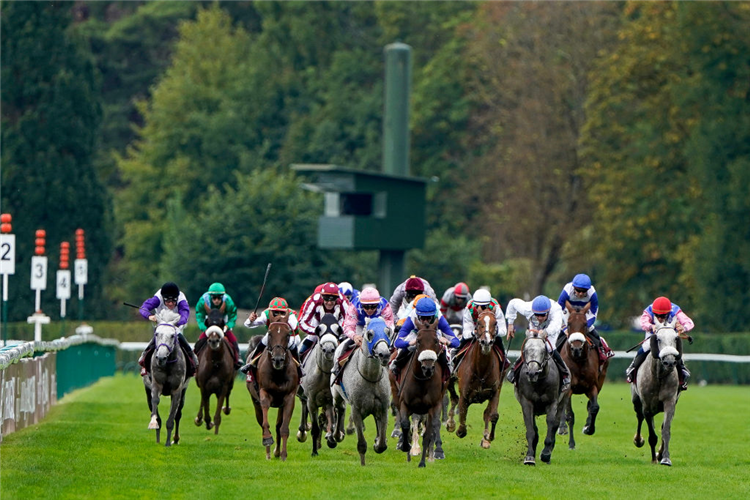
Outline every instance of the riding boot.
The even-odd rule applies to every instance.
[[[507,358],[507,355],[504,346],[503,342],[503,338],[499,336],[495,336],[494,341],[493,340],[494,345],[499,351],[501,353],[503,365],[501,371],[506,369],[509,367],[510,363]]]
[[[595,328],[587,332],[597,350],[597,353],[599,357],[600,363],[600,368],[602,363],[603,363],[608,359],[608,355],[604,348],[603,344],[599,335]]]
[[[560,354],[557,350],[553,350],[552,356],[556,363],[562,375],[561,388],[561,392],[566,392],[570,387],[570,372],[563,360]]]
[[[471,338],[466,338],[462,336],[460,339],[460,343],[458,347],[453,350],[453,361],[454,367],[458,366],[465,353],[462,353],[462,351],[467,344],[473,339]]]
[[[243,374],[247,374],[251,367],[255,367],[257,365],[257,361],[254,359],[264,350],[266,346],[262,342],[258,342],[252,353],[247,358],[248,363],[241,367],[240,370]]]
[[[155,340],[156,339],[152,338],[138,360],[138,364],[141,366],[140,375],[144,376],[148,374],[148,370],[146,366],[146,359],[150,353],[154,350],[155,346]]]
[[[400,370],[405,361],[409,359],[411,352],[408,348],[398,349],[398,354],[391,363],[390,369],[396,379],[398,380],[400,374]]]
[[[306,337],[302,342],[299,348],[299,359],[304,360],[308,351],[314,346],[315,342],[312,338]]]
[[[188,353],[189,357],[193,364],[194,372],[197,372],[198,362],[198,358],[182,333],[178,333],[178,339],[181,347]]]
[[[629,366],[626,370],[626,381],[629,383],[633,383],[636,379],[637,371],[640,366],[645,360],[648,354],[646,351],[645,353],[641,347],[637,353],[635,357]]]
[[[680,391],[686,391],[688,387],[687,384],[691,374],[687,368],[684,364],[684,361],[680,357],[678,365],[678,377],[680,385]]]
[[[508,381],[515,384],[517,376],[518,371],[523,364],[523,360],[522,356],[519,356],[514,365],[512,369],[508,371],[506,378]]]
[[[207,343],[207,337],[205,336],[201,336],[196,342],[193,350],[196,355],[198,355],[203,348]]]
[[[240,358],[240,348],[237,339],[229,342],[233,345],[234,365],[234,369],[237,370],[243,366],[243,364]],[[196,348],[198,345],[199,340],[196,344]]]
[[[298,377],[301,381],[301,379],[304,375],[301,366],[300,355],[298,349],[295,347],[293,347],[289,349],[292,356],[297,366]]]

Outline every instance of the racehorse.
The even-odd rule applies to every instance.
[[[539,438],[538,429],[536,425],[536,416],[546,414],[547,434],[544,443],[545,445],[540,457],[543,462],[549,463],[555,444],[555,437],[563,412],[566,394],[560,392],[560,374],[556,364],[547,350],[547,339],[546,332],[529,328],[526,333],[526,339],[522,347],[522,354],[524,361],[520,369],[515,388],[515,395],[522,408],[525,426],[528,447],[526,456],[524,460],[524,465],[535,465],[536,450]]]
[[[358,439],[357,444],[361,465],[365,466],[365,456],[367,444],[364,434],[364,419],[371,414],[375,421],[377,434],[373,450],[379,454],[387,449],[387,431],[389,396],[389,384],[386,367],[390,356],[390,329],[382,318],[378,317],[366,321],[361,346],[355,349],[343,370],[340,383],[335,383],[336,375],[331,375],[330,380],[334,401],[336,420],[336,441],[342,441],[344,437],[344,421],[346,402],[351,406],[351,413]]]
[[[485,426],[481,446],[486,449],[490,447],[490,443],[494,440],[496,426],[499,416],[497,411],[499,398],[503,380],[503,362],[494,351],[493,347],[497,323],[494,312],[487,310],[478,315],[474,337],[462,361],[455,371],[458,381],[460,392],[460,399],[455,390],[455,378],[451,378],[448,387],[451,397],[451,407],[447,427],[449,432],[455,428],[455,423],[453,418],[456,404],[459,408],[459,425],[456,435],[460,438],[466,437],[466,417],[469,405],[488,402],[484,412],[484,418]],[[489,428],[490,421],[492,425],[490,432]]]
[[[407,461],[411,460],[410,454],[412,434],[409,418],[412,414],[428,414],[422,445],[422,456],[418,467],[425,467],[425,460],[429,452],[431,460],[438,454],[442,455],[442,442],[440,438],[440,414],[446,389],[447,378],[444,373],[445,368],[437,361],[442,348],[437,336],[437,320],[429,324],[417,321],[416,325],[418,329],[415,350],[411,356],[407,366],[402,372],[400,386],[391,372],[390,377],[393,400],[397,402],[399,412],[397,417],[401,425],[402,434],[401,451],[407,452]]]
[[[587,435],[594,435],[596,418],[599,411],[598,397],[605,380],[609,362],[609,358],[599,366],[599,356],[590,339],[585,336],[588,329],[586,315],[592,303],[588,303],[582,308],[576,308],[566,301],[566,308],[569,312],[567,324],[567,339],[561,351],[561,355],[570,372],[571,380],[571,388],[566,399],[565,418],[561,423],[559,433],[564,434],[569,426],[569,449],[575,449],[575,443],[573,431],[575,420],[572,404],[572,394],[585,394],[589,400],[587,404],[588,416],[582,432]]]
[[[662,465],[671,466],[669,443],[671,435],[671,424],[680,393],[678,375],[676,366],[682,354],[682,342],[676,330],[670,326],[665,326],[657,321],[656,331],[649,339],[650,354],[638,370],[635,383],[631,384],[632,400],[637,417],[637,429],[634,439],[635,446],[641,448],[645,442],[640,432],[644,418],[648,426],[652,463],[656,463],[658,459]],[[664,412],[664,419],[662,425],[662,442],[658,454],[654,451],[658,439],[654,427],[654,415]]]
[[[157,325],[154,331],[155,343],[156,348],[151,358],[151,372],[143,380],[151,413],[151,418],[148,428],[156,431],[156,442],[160,443],[161,418],[158,411],[160,396],[170,396],[171,400],[169,416],[166,423],[167,435],[166,446],[179,443],[179,424],[184,404],[184,397],[189,380],[185,356],[179,345],[178,335],[179,330],[176,324],[179,319],[179,314],[170,310],[165,310],[157,314]],[[174,428],[174,441],[170,440]]]
[[[279,408],[276,424],[276,446],[274,450],[274,456],[285,462],[287,455],[287,441],[289,434],[289,424],[294,408],[295,396],[299,383],[298,371],[289,347],[291,328],[288,322],[289,311],[268,326],[268,346],[258,360],[256,377],[257,383],[247,380],[246,384],[254,404],[257,420],[262,429],[262,442],[266,449],[266,458],[270,460],[270,448],[274,441],[271,434],[268,413],[270,407]]]
[[[301,422],[297,435],[298,441],[302,442],[306,441],[307,421],[307,414],[311,414],[313,445],[312,456],[318,456],[318,450],[321,446],[321,430],[318,419],[318,409],[322,407],[326,423],[326,435],[327,445],[331,448],[336,448],[337,442],[333,437],[334,418],[333,398],[330,386],[330,377],[335,361],[335,352],[338,345],[338,334],[340,329],[336,317],[331,314],[324,314],[315,332],[319,339],[303,363],[303,369],[304,375],[301,381],[301,393],[298,394],[303,405]]]
[[[195,380],[201,392],[201,404],[195,421],[196,427],[202,424],[205,412],[206,429],[215,428],[215,434],[219,434],[219,427],[221,423],[221,413],[222,409],[227,416],[230,412],[229,398],[234,382],[235,376],[233,348],[224,335],[225,330],[224,315],[217,309],[211,309],[205,320],[206,326],[207,346],[199,354],[199,362]],[[210,395],[215,395],[217,399],[216,412],[212,423],[210,415]]]

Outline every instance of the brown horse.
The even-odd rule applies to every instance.
[[[569,449],[575,449],[575,442],[573,432],[575,417],[572,406],[572,394],[585,394],[589,400],[587,406],[588,416],[582,432],[587,435],[593,435],[595,431],[595,422],[599,410],[598,397],[606,377],[609,360],[604,361],[600,367],[599,356],[593,343],[586,335],[588,329],[586,316],[591,304],[587,304],[582,308],[575,308],[567,301],[566,308],[569,313],[567,325],[567,339],[561,351],[561,355],[571,374],[571,388],[568,395],[566,407],[566,419],[569,430]],[[565,423],[561,423],[559,434],[566,434]]]
[[[407,453],[407,461],[411,460],[410,450],[412,437],[409,417],[413,414],[428,414],[422,445],[422,456],[418,467],[425,467],[425,457],[434,444],[436,452],[443,449],[440,438],[440,414],[446,389],[446,381],[444,381],[444,368],[438,361],[442,348],[436,333],[437,321],[427,324],[421,324],[417,319],[416,324],[418,330],[416,340],[416,348],[402,374],[400,387],[390,372],[392,396],[398,407],[398,418],[404,438],[399,449]]]
[[[448,387],[451,397],[451,407],[447,427],[449,432],[455,428],[453,417],[456,404],[459,408],[459,425],[456,435],[460,438],[466,437],[466,417],[469,405],[482,403],[488,401],[484,414],[485,426],[481,446],[488,449],[495,436],[495,429],[499,416],[497,410],[503,379],[502,362],[494,351],[493,345],[497,324],[494,312],[486,310],[478,316],[475,328],[475,338],[470,345],[463,361],[459,365],[454,373],[457,377],[460,391],[460,399],[455,390],[455,378],[451,378]],[[490,421],[492,423],[491,432],[488,428]]]
[[[274,450],[274,456],[286,461],[287,453],[287,442],[289,434],[289,423],[294,409],[296,392],[299,385],[298,370],[289,347],[291,328],[288,322],[288,312],[278,320],[270,324],[268,328],[267,348],[261,355],[257,363],[257,385],[251,381],[247,380],[247,387],[254,403],[257,421],[262,428],[263,434],[262,442],[266,449],[266,458],[270,460],[270,447],[274,442],[270,429],[268,413],[270,407],[279,408],[276,424],[276,446]]]
[[[227,416],[230,412],[229,398],[234,382],[235,376],[233,348],[224,335],[225,326],[223,314],[217,309],[212,309],[205,320],[206,324],[207,348],[202,349],[199,354],[199,362],[195,380],[201,392],[201,404],[195,422],[196,426],[202,425],[205,411],[205,421],[207,429],[215,428],[215,434],[218,434],[221,421],[221,413],[222,409]],[[215,395],[217,399],[216,412],[212,423],[210,415],[210,395]]]

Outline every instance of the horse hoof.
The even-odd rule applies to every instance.
[[[231,407],[227,407],[229,406],[223,408],[223,411],[225,415],[229,415],[231,411]]]
[[[456,426],[455,422],[451,421],[448,421],[446,424],[446,430],[451,433],[455,431],[456,427]]]
[[[465,426],[460,426],[456,432],[456,436],[460,438],[464,438],[467,434],[467,431]]]
[[[535,466],[535,459],[532,457],[526,457],[524,461],[524,465],[528,465]]]
[[[560,427],[558,430],[558,435],[567,435],[568,433],[568,432],[567,428]]]
[[[639,448],[643,447],[645,440],[644,438],[640,437],[640,439],[637,437],[635,437],[633,441],[635,446]]]
[[[196,426],[200,426],[202,424],[203,420],[200,418],[196,417],[194,421],[194,422]]]
[[[273,438],[271,437],[266,437],[268,438],[263,438],[262,443],[265,446],[271,446],[274,442]]]
[[[307,434],[301,431],[298,431],[296,435],[298,442],[303,443],[305,442],[307,438]]]
[[[159,429],[159,427],[158,422],[153,421],[149,423],[148,429],[151,430],[155,430]]]
[[[342,431],[342,433],[338,433],[335,438],[338,443],[339,441],[339,443],[343,441],[345,437],[345,435]]]
[[[488,440],[484,439],[483,438],[480,444],[483,449],[489,449],[490,447],[490,443]]]
[[[540,458],[543,462],[548,463],[550,463],[551,459],[551,453],[546,453],[548,454],[542,453],[540,456]]]
[[[206,425],[207,430],[211,430],[214,426],[214,423],[212,422],[207,422]]]
[[[274,451],[274,456],[275,458],[279,458],[281,454],[280,452],[281,451],[277,449],[275,450]],[[286,459],[283,456],[282,461]]]
[[[375,444],[373,448],[376,453],[381,454],[387,450],[387,445],[381,446],[383,447],[379,447],[376,445]]]
[[[419,462],[421,463],[417,466],[420,468],[422,468],[426,467],[426,464],[423,462]]]
[[[445,459],[445,455],[443,451],[442,450],[438,451],[436,450],[434,453],[434,459],[439,460],[443,460]]]
[[[312,457],[316,457],[318,456],[318,452],[317,451],[313,451],[311,455]]]
[[[396,428],[396,429],[393,430],[390,437],[393,438],[399,438],[402,436],[402,432],[401,430]]]
[[[337,447],[337,441],[331,438],[326,440],[327,446],[332,449]]]
[[[346,434],[349,435],[350,435],[354,434],[355,430],[354,428],[347,428],[346,430]]]
[[[660,462],[661,465],[670,466],[672,465],[671,460],[668,458],[662,458]]]
[[[585,426],[582,431],[584,435],[594,435],[595,431],[595,428],[590,428],[589,426]]]

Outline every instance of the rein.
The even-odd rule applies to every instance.
[[[157,345],[154,352],[162,346],[166,347],[168,351],[168,358],[172,357],[172,353],[177,343],[176,337],[177,335],[177,328],[175,325],[168,323],[162,323],[157,325],[157,329],[160,326],[168,326],[172,327],[175,331],[172,335],[172,339],[173,341],[171,347],[165,343],[161,343]],[[178,361],[176,357],[172,360],[166,362],[171,363]],[[154,336],[155,340],[158,335],[155,331]]]

